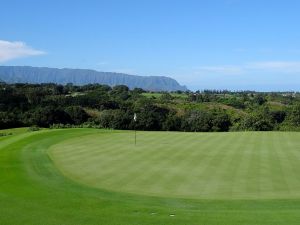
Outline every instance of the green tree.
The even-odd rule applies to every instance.
[[[71,119],[73,124],[78,125],[83,123],[87,121],[89,117],[89,116],[82,107],[78,106],[70,106],[65,109],[66,113],[70,116]]]

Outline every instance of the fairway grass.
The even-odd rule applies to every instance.
[[[198,224],[213,225],[273,225],[300,224],[300,133],[277,132],[215,133],[140,132],[137,135],[137,146],[134,145],[134,131],[108,131],[92,129],[66,129],[64,130],[45,130],[37,132],[29,132],[0,138],[0,224],[70,224],[137,225],[150,224],[161,225],[171,224],[194,225]]]

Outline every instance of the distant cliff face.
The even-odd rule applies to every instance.
[[[174,91],[178,90],[185,91],[188,89],[186,87],[181,85],[175,80],[171,78],[162,76],[142,76],[130,75],[121,73],[105,72],[99,72],[94,70],[78,69],[68,69],[46,68],[23,66],[0,66],[0,81],[3,81],[7,83],[52,83],[63,84],[72,83],[75,85],[81,85],[97,83],[102,84],[106,84],[111,86],[120,85],[125,85],[132,89],[133,88],[141,88],[145,90],[158,91]]]

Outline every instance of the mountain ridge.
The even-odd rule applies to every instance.
[[[135,88],[142,88],[151,91],[178,91],[176,90],[184,91],[189,90],[184,86],[179,84],[175,79],[164,76],[145,76],[131,75],[123,73],[109,72],[102,72],[90,69],[77,69],[63,68],[61,69],[57,68],[43,67],[21,66],[0,66],[0,81],[3,81],[7,83],[50,83],[63,84],[72,83],[75,85],[82,85],[99,83],[100,84],[106,84],[110,86],[121,85],[125,85],[132,89]]]

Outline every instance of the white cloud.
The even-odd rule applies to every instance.
[[[214,73],[229,74],[239,74],[243,72],[243,68],[238,66],[229,65],[225,65],[223,66],[202,66],[197,68],[196,71],[201,72],[210,72]]]
[[[0,62],[3,62],[19,58],[24,57],[40,55],[45,54],[45,52],[38,50],[34,49],[23,42],[12,42],[8,41],[0,40]]]
[[[239,65],[231,65],[209,66],[203,66],[195,68],[195,73],[198,74],[203,74],[208,73],[230,75],[242,74],[252,72],[260,72],[281,73],[300,73],[300,61],[263,61],[261,62],[255,62],[247,63]]]
[[[264,62],[260,62],[248,63],[245,67],[246,69],[259,70],[274,72],[289,73],[299,73],[300,71],[300,61],[266,61]]]

